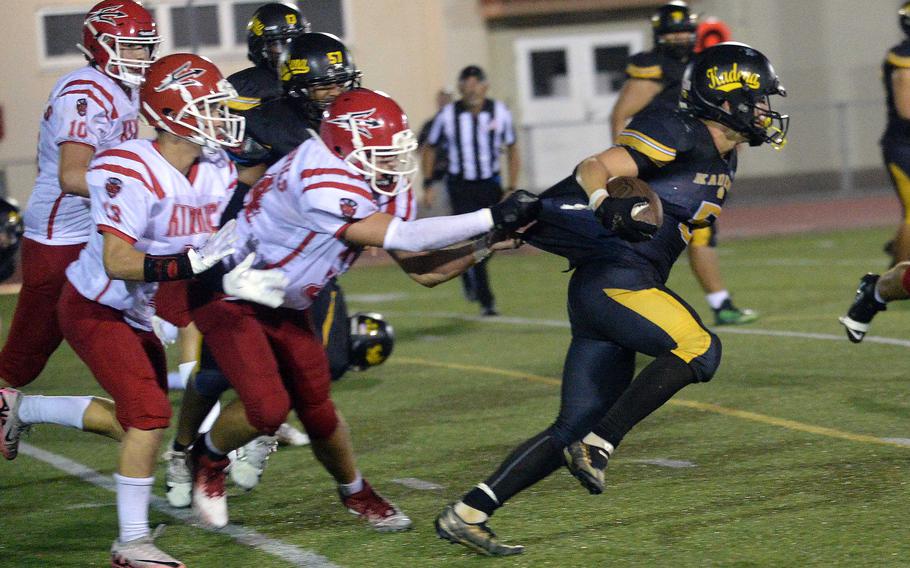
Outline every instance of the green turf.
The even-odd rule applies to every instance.
[[[907,385],[906,346],[722,333],[725,359],[712,383],[688,387],[677,398],[757,413],[757,420],[669,404],[634,429],[611,461],[605,495],[590,497],[564,469],[516,498],[493,519],[492,526],[504,540],[528,547],[522,557],[491,561],[506,566],[907,566],[910,547],[906,540],[910,449],[868,442],[861,436],[910,438],[910,389]],[[342,280],[348,294],[407,294],[378,303],[351,302],[350,308],[387,312],[397,331],[396,352],[386,365],[363,374],[352,374],[334,387],[334,398],[351,424],[364,475],[415,519],[413,532],[383,536],[368,531],[340,507],[331,482],[307,449],[286,449],[273,456],[260,488],[229,499],[233,522],[323,555],[341,566],[412,567],[476,566],[485,561],[435,538],[431,522],[441,507],[490,474],[513,446],[550,424],[558,406],[558,386],[501,372],[558,378],[568,338],[567,328],[458,320],[444,313],[476,314],[476,306],[464,302],[457,282],[426,290],[412,283],[394,266],[354,270]],[[885,268],[886,258],[878,253],[888,231],[866,230],[840,233],[726,242],[720,250],[724,274],[738,304],[761,311],[763,318],[748,328],[843,335],[836,318],[846,309],[861,273]],[[25,456],[0,467],[0,566],[102,566],[116,530],[113,496]],[[566,276],[563,260],[547,255],[516,255],[494,259],[490,273],[505,316],[564,320]],[[172,524],[160,545],[195,568],[249,566],[264,568],[286,564],[229,540],[153,514],[153,521]],[[117,458],[114,443],[90,435],[46,427],[37,429],[27,441],[110,474]],[[100,392],[70,351],[64,347],[31,391],[51,394]],[[871,335],[905,339],[909,313],[900,305],[877,318]],[[704,301],[682,259],[669,284],[710,321]],[[849,440],[774,424],[774,418],[841,431]],[[442,490],[412,490],[390,481],[408,476],[443,485]],[[695,467],[670,468],[642,462],[655,459],[687,460]],[[1,298],[0,311],[7,322],[14,299]],[[163,467],[155,491],[162,495]]]

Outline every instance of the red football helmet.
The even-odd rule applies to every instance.
[[[407,117],[399,105],[390,97],[383,93],[362,88],[357,88],[340,95],[329,105],[324,113],[320,128],[320,137],[331,151],[344,160],[356,171],[370,180],[371,187],[378,193],[392,196],[410,189],[411,183],[409,177],[417,172],[418,166],[416,155],[418,144],[416,137],[409,127]]]
[[[180,53],[166,56],[154,62],[148,69],[140,93],[142,104],[142,115],[151,126],[168,132],[197,144],[214,148],[221,146],[236,147],[242,143],[245,122],[243,117],[231,113],[226,104],[227,100],[238,96],[235,90],[213,63],[204,57],[187,53]]]
[[[93,7],[86,16],[83,27],[83,43],[76,46],[85,54],[89,62],[99,67],[102,72],[128,85],[140,86],[146,70],[154,59],[161,39],[157,32],[156,24],[151,14],[139,4],[131,0],[104,0]],[[147,58],[124,57],[121,51],[125,49],[145,48]]]

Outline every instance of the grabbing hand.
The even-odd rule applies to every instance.
[[[224,275],[222,281],[223,288],[226,294],[245,300],[261,304],[273,308],[281,306],[284,301],[285,290],[289,282],[279,269],[260,270],[251,268],[256,253],[250,253],[242,262],[229,272]]]
[[[541,210],[540,200],[537,196],[525,190],[517,190],[509,195],[502,201],[490,207],[495,231],[505,233],[509,233],[536,220]]]
[[[650,205],[648,199],[641,197],[613,198],[607,197],[602,200],[600,204],[595,210],[595,214],[601,221],[604,227],[613,231],[620,237],[630,242],[639,242],[650,240],[658,230],[658,226],[650,223],[635,220],[634,216]]]
[[[235,249],[231,246],[236,239],[235,231],[236,221],[233,218],[220,229],[212,235],[208,239],[201,248],[188,250],[187,255],[191,264],[193,274],[199,274],[207,270],[218,263],[224,258],[234,253]]]

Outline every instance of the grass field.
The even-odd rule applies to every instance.
[[[307,449],[285,449],[274,455],[259,487],[250,494],[230,496],[231,522],[321,555],[343,567],[455,567],[494,563],[505,566],[908,566],[907,513],[910,508],[910,449],[898,439],[910,438],[910,387],[907,374],[908,342],[849,344],[836,319],[847,307],[860,274],[886,267],[879,251],[887,231],[861,231],[727,242],[721,247],[724,272],[739,304],[762,311],[762,320],[750,326],[722,332],[724,359],[713,382],[689,387],[631,432],[610,463],[605,494],[590,497],[564,469],[517,497],[494,517],[491,525],[505,541],[525,544],[524,556],[486,561],[436,538],[431,522],[442,506],[491,473],[511,448],[552,421],[558,405],[558,379],[566,346],[564,261],[548,255],[514,255],[496,259],[490,267],[503,316],[541,321],[477,320],[475,306],[463,302],[457,282],[430,291],[411,283],[395,267],[356,269],[343,279],[352,309],[384,311],[397,328],[396,352],[384,366],[335,384],[334,398],[352,426],[363,472],[379,490],[399,504],[416,522],[412,532],[388,535],[373,534],[342,509],[330,480]],[[0,567],[102,567],[117,529],[113,494],[80,481],[30,457],[23,457],[0,465]],[[193,568],[292,566],[262,552],[153,512],[152,521],[171,525],[159,544]],[[26,441],[109,475],[113,470],[117,449],[112,442],[83,433],[38,427]],[[81,394],[101,392],[78,360],[64,347],[31,391],[47,394]],[[872,336],[907,340],[908,309],[896,304],[875,321]],[[683,259],[669,285],[707,317],[708,310]],[[443,489],[417,491],[392,481],[412,477],[440,485]],[[0,297],[0,311],[7,322],[16,299]],[[163,466],[159,469],[156,493],[163,495]]]

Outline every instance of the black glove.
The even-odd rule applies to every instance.
[[[613,231],[622,238],[630,242],[639,242],[650,240],[658,230],[658,226],[648,223],[635,220],[632,216],[632,211],[637,205],[649,203],[647,199],[642,197],[614,198],[604,198],[594,213],[606,228]]]
[[[506,199],[490,207],[494,225],[494,230],[502,232],[511,232],[530,223],[536,219],[541,209],[539,198],[535,195],[525,190],[517,190],[509,195]]]

